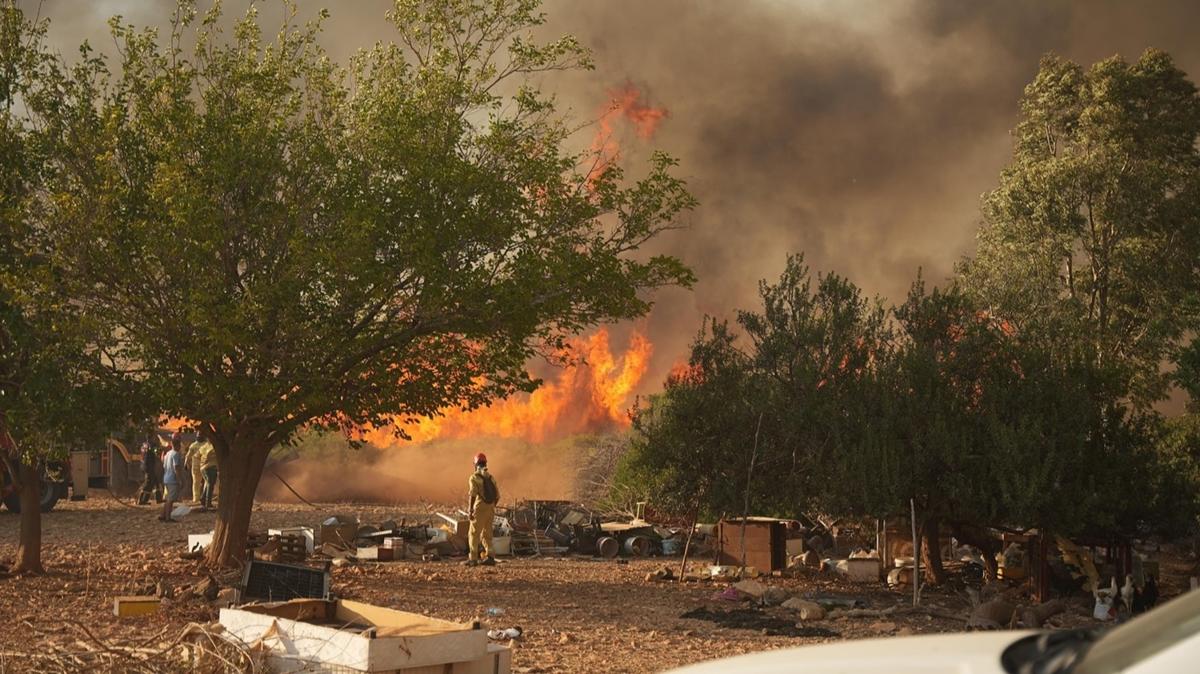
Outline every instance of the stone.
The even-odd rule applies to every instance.
[[[781,588],[775,587],[768,587],[762,596],[763,603],[769,606],[775,606],[780,605],[787,601],[791,596],[789,592]]]
[[[214,603],[219,608],[226,608],[231,606],[237,601],[237,591],[233,588],[223,588],[218,593]]]
[[[826,617],[825,609],[815,602],[808,601],[797,597],[794,597],[782,603],[782,608],[796,612],[801,620],[820,620]]]
[[[885,632],[889,633],[897,629],[897,625],[893,622],[887,621],[878,621],[868,625],[868,629],[875,632]]]
[[[744,580],[733,585],[733,588],[744,594],[756,599],[761,599],[768,588],[763,584],[757,581],[751,580]]]

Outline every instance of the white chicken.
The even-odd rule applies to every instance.
[[[1125,585],[1121,588],[1120,593],[1123,605],[1125,611],[1130,611],[1133,604],[1135,589],[1132,574],[1126,574]]]

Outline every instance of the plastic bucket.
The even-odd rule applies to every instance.
[[[494,537],[492,541],[492,552],[498,556],[507,556],[511,554],[511,536],[502,536],[500,537]]]

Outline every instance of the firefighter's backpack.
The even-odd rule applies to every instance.
[[[490,474],[484,473],[482,476],[482,501],[493,505],[499,502],[499,490],[494,479]]]

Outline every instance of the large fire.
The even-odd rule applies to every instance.
[[[630,422],[627,410],[632,403],[631,397],[646,371],[652,351],[652,343],[636,329],[631,335],[627,348],[621,356],[613,355],[608,330],[601,328],[588,337],[575,340],[570,351],[578,361],[559,370],[557,376],[532,393],[497,401],[490,406],[471,411],[447,410],[443,416],[408,425],[405,429],[415,443],[438,439],[454,439],[484,437],[516,439],[539,443],[580,433],[627,426]],[[402,442],[389,428],[365,430],[362,438],[376,446],[387,447]]]
[[[596,163],[589,173],[589,184],[619,159],[621,148],[615,132],[615,123],[623,119],[631,124],[638,138],[645,140],[652,138],[663,119],[669,115],[665,108],[652,106],[643,101],[642,92],[629,82],[620,87],[609,90],[609,101],[602,107],[597,124],[597,130],[591,146],[591,153]]]

